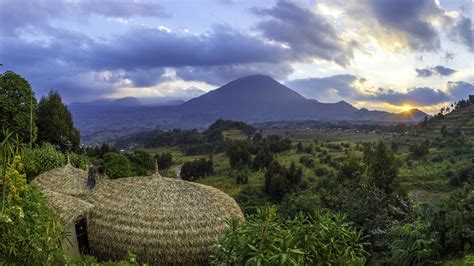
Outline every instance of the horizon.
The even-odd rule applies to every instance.
[[[100,1],[49,1],[33,2],[0,0],[0,54],[1,72],[12,70],[29,80],[38,98],[53,90],[59,91],[67,103],[130,97],[149,100],[161,98],[191,99],[239,78],[258,74],[267,75],[307,98],[330,103],[345,101],[356,107],[398,113],[413,107],[432,115],[443,107],[474,93],[472,0],[371,1],[244,1],[207,0],[206,4],[180,1]]]

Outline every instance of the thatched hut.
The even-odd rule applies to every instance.
[[[101,180],[91,190],[87,186],[87,172],[67,166],[40,175],[33,182],[42,190],[56,208],[66,225],[73,219],[78,226],[87,226],[86,245],[79,243],[83,250],[90,251],[90,254],[105,260],[112,259],[116,260],[125,257],[128,251],[135,253],[140,261],[162,265],[199,265],[207,262],[213,245],[218,237],[226,229],[226,220],[235,217],[243,219],[243,215],[239,207],[232,198],[215,188],[176,179],[164,178],[158,175],[146,177],[132,177],[113,180],[107,179]],[[77,208],[70,198],[78,199]],[[84,238],[78,239],[79,242],[84,242]]]

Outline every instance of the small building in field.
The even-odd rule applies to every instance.
[[[42,174],[35,179],[32,183],[40,188],[56,210],[63,224],[68,240],[64,240],[63,247],[68,257],[77,257],[81,254],[93,255],[100,260],[117,260],[125,258],[129,251],[137,255],[137,259],[142,262],[147,262],[153,265],[201,265],[207,263],[214,243],[227,227],[226,221],[233,218],[243,220],[243,215],[237,203],[229,196],[223,192],[211,187],[181,180],[162,177],[158,175],[123,178],[113,180],[106,178],[97,181],[93,187],[88,186],[88,172],[68,165]]]

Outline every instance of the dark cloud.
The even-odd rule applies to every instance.
[[[318,100],[325,101],[336,98],[343,99],[353,99],[358,97],[355,95],[360,93],[354,88],[353,83],[354,81],[358,80],[363,83],[365,80],[352,75],[347,74],[345,75],[337,75],[328,77],[318,78],[296,79],[285,83],[288,87],[296,91],[305,97]]]
[[[430,69],[415,69],[416,72],[418,77],[429,77],[433,75],[435,73]]]
[[[255,63],[256,64],[236,65],[213,66],[207,67],[185,67],[176,69],[176,74],[184,80],[191,81],[201,81],[218,86],[222,85],[238,78],[257,74],[268,75],[276,79],[283,80],[291,73],[293,72],[293,68],[288,64],[277,64]]]
[[[313,12],[309,9],[300,7],[290,2],[279,1],[274,7],[267,9],[254,9],[254,13],[261,16],[269,17],[270,18],[261,22],[256,26],[266,38],[289,46],[293,55],[300,60],[308,60],[312,58],[319,58],[335,62],[344,66],[348,65],[353,56],[353,50],[356,44],[352,42],[348,43],[343,40],[332,24],[323,17]]]
[[[442,91],[427,87],[418,87],[410,89],[406,92],[399,92],[392,90],[379,89],[375,95],[369,96],[368,95],[367,100],[375,100],[389,103],[394,105],[398,105],[409,104],[416,106],[427,106],[437,104],[451,100],[450,95]]]
[[[471,18],[463,16],[459,17],[461,18],[455,23],[456,24],[452,27],[450,37],[454,40],[464,44],[465,45],[472,51],[474,51],[473,42],[474,38],[474,34],[472,28],[472,22]]]
[[[469,95],[474,95],[474,84],[472,83],[467,82],[463,81],[458,81],[456,82],[448,82],[448,89],[450,93],[454,99],[455,100],[467,99]]]
[[[106,17],[119,18],[129,18],[133,16],[156,17],[160,17],[169,16],[160,4],[138,1],[121,1],[107,0],[95,1],[91,0],[73,1],[69,1],[55,0],[51,1],[41,0],[34,1],[26,0],[0,0],[0,33],[7,35],[16,35],[19,30],[31,30],[33,27],[35,31],[40,30],[50,30],[49,20],[63,18],[82,20],[93,14]]]
[[[291,59],[290,54],[283,48],[277,45],[267,43],[257,37],[242,33],[228,26],[219,25],[214,27],[212,31],[202,35],[182,34],[154,29],[138,28],[114,39],[106,43],[95,43],[86,51],[91,66],[100,69],[107,68],[111,69],[122,68],[129,69],[142,68],[197,66],[227,65],[234,64],[265,63],[276,63]]]
[[[166,73],[165,68],[156,68],[154,69],[138,69],[131,71],[127,72],[124,76],[124,78],[130,79],[135,87],[148,87],[152,86],[161,81],[167,80],[162,76]]]
[[[434,75],[445,76],[449,76],[455,73],[457,71],[454,69],[449,68],[439,65],[431,68],[419,69],[415,69],[416,72],[418,77],[424,77],[422,78],[429,77]]]

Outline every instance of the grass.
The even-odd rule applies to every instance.
[[[472,162],[473,158],[471,154],[455,156],[448,149],[431,149],[428,155],[418,160],[411,159],[407,149],[401,149],[397,156],[401,163],[399,178],[401,183],[414,198],[422,202],[440,201],[447,193],[457,188],[449,184],[450,177],[446,173],[456,173],[459,169]],[[300,137],[304,136],[305,140],[293,142],[294,147],[300,141],[304,148],[310,145],[314,146],[314,152],[310,154],[304,152],[298,153],[295,148],[288,152],[276,155],[275,159],[288,168],[293,161],[303,168],[303,180],[309,181],[310,187],[319,178],[315,173],[315,169],[306,167],[299,163],[302,156],[311,156],[315,161],[315,168],[323,167],[334,173],[336,170],[330,165],[323,162],[324,153],[330,156],[332,161],[342,161],[345,156],[345,147],[336,149],[334,145],[347,144],[356,155],[361,156],[361,150],[355,148],[359,143],[366,141],[372,142],[382,138],[390,142],[388,134],[359,133],[351,132],[335,132],[297,131],[290,134]],[[224,153],[213,155],[215,174],[199,180],[197,182],[215,187],[234,197],[247,185],[237,184],[232,176],[228,158]],[[191,161],[208,155],[194,156],[185,156],[179,148],[175,147],[161,148],[148,150],[153,153],[170,152],[173,158],[175,168],[187,161]],[[264,182],[264,171],[255,172],[251,171],[248,186],[255,187],[262,187]],[[225,132],[224,137],[236,139],[246,137],[238,131],[230,130]],[[161,174],[165,176],[174,177],[177,175],[172,171],[168,171]],[[312,134],[312,138],[324,137],[320,139],[316,141],[308,138]],[[331,141],[324,139],[332,139]]]
[[[474,266],[474,253],[466,255],[462,258],[457,258],[444,261],[443,261],[441,265],[446,266]]]

